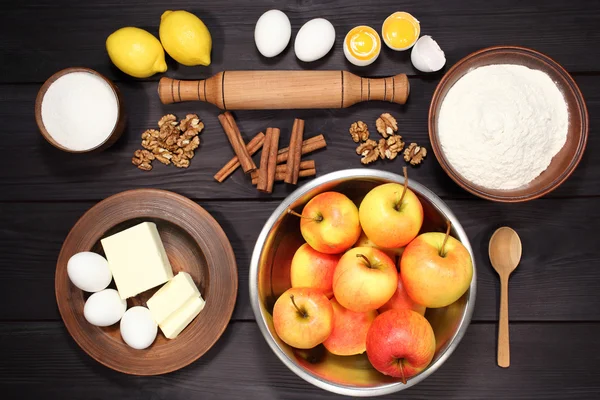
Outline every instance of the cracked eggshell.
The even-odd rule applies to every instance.
[[[294,47],[295,53],[297,58],[304,62],[310,62],[315,61],[325,56],[333,47],[335,40],[335,29],[331,23],[327,20],[322,18],[316,18],[305,23],[299,30],[295,40]]]
[[[431,38],[431,36],[425,35],[418,39],[416,43],[415,43],[411,52],[411,62],[416,69],[422,72],[436,72],[443,68],[446,62],[445,55],[436,41]]]
[[[286,14],[281,11],[276,9],[272,9],[262,14],[255,25],[254,37],[257,48],[262,55],[269,58],[277,56],[286,48],[290,41],[291,37],[291,24],[289,19]]]

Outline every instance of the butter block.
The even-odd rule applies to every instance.
[[[200,297],[194,297],[187,302],[179,309],[173,313],[161,324],[159,326],[164,335],[169,339],[174,339],[181,333],[200,312],[205,307],[205,301]]]
[[[160,324],[176,311],[193,298],[201,296],[199,291],[188,272],[180,272],[162,287],[147,301],[147,305],[150,310],[155,321]]]
[[[144,222],[101,240],[102,245],[119,294],[122,299],[127,299],[166,282],[173,277],[172,269],[155,224],[150,222]]]

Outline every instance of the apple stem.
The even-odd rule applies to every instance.
[[[357,259],[358,258],[362,258],[365,262],[366,263],[368,268],[372,268],[371,264],[369,260],[365,255],[361,254],[356,254]]]
[[[308,219],[313,220],[317,222],[319,222],[323,220],[323,217],[320,215],[313,217],[304,216],[296,212],[291,209],[289,209],[287,210],[288,214],[291,214],[300,218]]]
[[[408,383],[407,382],[405,376],[404,368],[403,363],[404,360],[400,358],[399,363],[401,374],[401,382],[404,384]]]
[[[444,240],[440,249],[439,255],[444,258],[446,254],[444,250],[446,244],[450,234],[451,227],[451,223],[448,219],[446,222],[447,223],[447,227]]]
[[[307,314],[305,310],[301,310],[296,304],[294,299],[294,295],[290,295],[290,298],[293,305],[301,316],[304,318],[308,317],[307,316]]]
[[[396,210],[398,210],[399,211],[402,205],[403,199],[407,191],[408,185],[408,178],[407,167],[403,167],[404,183],[404,185],[402,193],[396,205]]]

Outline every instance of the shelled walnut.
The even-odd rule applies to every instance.
[[[132,164],[137,166],[140,170],[150,171],[152,168],[151,162],[156,158],[154,154],[147,150],[136,150],[132,159]]]
[[[382,113],[376,121],[376,129],[384,138],[388,138],[389,136],[393,135],[397,132],[398,128],[396,119],[392,115],[388,113]]]
[[[417,165],[421,163],[423,159],[427,154],[427,150],[423,147],[418,145],[415,143],[411,143],[408,148],[404,151],[404,160],[412,165]]]
[[[382,138],[379,141],[378,147],[381,159],[387,159],[391,160],[395,159],[404,147],[404,143],[400,135],[392,135],[386,139]]]
[[[158,121],[159,130],[153,129],[149,129],[143,132],[141,136],[142,140],[141,144],[144,150],[137,150],[134,154],[132,163],[142,170],[148,171],[152,169],[152,161],[155,159],[166,165],[172,164],[180,168],[189,168],[190,160],[194,155],[194,151],[199,147],[200,141],[199,134],[205,126],[196,114],[189,114],[178,123],[176,116],[172,114],[167,114]]]
[[[367,125],[362,121],[358,121],[351,124],[349,131],[351,135],[354,142],[358,143],[362,141],[366,141],[369,137],[369,133]]]
[[[368,139],[357,147],[356,152],[357,154],[362,156],[361,163],[365,165],[377,160],[379,156],[379,151],[378,144],[375,140]]]

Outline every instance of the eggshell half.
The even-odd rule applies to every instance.
[[[436,72],[443,68],[446,62],[445,55],[436,41],[431,38],[431,36],[425,35],[418,39],[411,52],[411,62],[416,69],[422,72]]]

